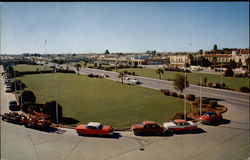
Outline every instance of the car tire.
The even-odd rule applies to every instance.
[[[157,136],[161,135],[161,132],[156,132],[155,135]]]
[[[140,131],[136,130],[134,131],[134,135],[139,136],[140,135]]]
[[[7,121],[5,117],[2,117],[2,120],[6,122]]]

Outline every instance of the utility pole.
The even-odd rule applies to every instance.
[[[21,104],[20,105],[22,104],[22,92],[21,94],[22,90],[22,83],[20,83],[20,100]]]
[[[202,97],[201,93],[202,81],[200,76],[200,117],[202,114],[202,109],[201,111],[202,107]]]

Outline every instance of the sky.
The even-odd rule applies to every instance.
[[[107,48],[112,53],[120,52],[124,53],[129,52],[145,52],[148,50],[155,50],[158,52],[194,52],[200,49],[207,50],[211,50],[214,44],[217,44],[218,48],[249,48],[249,2],[52,2],[5,2],[0,4],[1,10],[1,54],[43,53],[104,53]]]

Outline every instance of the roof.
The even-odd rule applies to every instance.
[[[174,122],[180,123],[184,123],[188,121],[181,119],[177,119],[173,121],[176,121]]]
[[[250,50],[248,49],[243,49],[242,51],[241,49],[241,54],[250,54]]]
[[[89,126],[93,126],[97,128],[99,128],[101,124],[102,123],[96,122],[90,122],[86,125]]]
[[[231,57],[231,55],[227,54],[205,54],[204,57]]]
[[[156,122],[152,121],[143,121],[143,123],[144,125],[149,124],[158,124]]]

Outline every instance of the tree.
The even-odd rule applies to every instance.
[[[157,70],[156,68],[156,72],[159,76],[159,79],[161,79],[161,74],[164,74],[164,72],[162,68],[158,68]]]
[[[146,54],[151,54],[151,52],[152,51],[148,50],[147,49]]]
[[[110,54],[109,50],[107,49],[106,49],[104,54],[106,54],[104,55]]]
[[[78,76],[79,75],[79,71],[81,67],[81,64],[78,63],[73,66],[77,69],[78,72]]]
[[[36,98],[33,92],[28,90],[24,90],[19,96],[18,98],[19,102],[20,105],[22,101],[22,103],[28,102],[35,103],[36,102]]]
[[[19,79],[15,79],[11,84],[11,88],[14,90],[22,90],[27,86]]]
[[[83,65],[86,69],[87,66],[87,62],[84,62]]]
[[[203,84],[202,85],[206,87],[207,83],[207,77],[204,77],[202,82]]]
[[[231,67],[227,67],[227,68],[224,73],[224,76],[227,77],[231,77],[235,74],[234,73]]]
[[[212,61],[214,65],[214,69],[217,61],[217,58],[215,56],[214,58],[213,56]]]
[[[61,121],[62,117],[62,109],[61,105],[57,104],[59,103],[56,104],[56,101],[52,101],[50,102],[46,102],[43,108],[42,107],[42,111],[45,115],[46,114],[50,115],[53,122],[56,122],[57,118],[57,111],[58,113],[58,118],[59,122]]]
[[[138,65],[138,61],[134,61],[133,65],[136,69]]]
[[[236,68],[237,66],[237,62],[236,64],[235,60],[231,60],[228,62],[228,66],[233,67],[231,68]]]
[[[214,44],[213,49],[214,54],[216,54],[218,51],[217,46],[218,45]]]
[[[190,54],[188,56],[189,63],[191,64],[193,60],[193,56],[194,55]]]
[[[125,75],[125,72],[123,71],[121,72],[119,72],[118,77],[119,78],[121,78],[121,82],[123,85],[123,79]]]
[[[176,74],[176,77],[173,82],[174,88],[178,91],[180,91],[180,95],[182,93],[185,88],[189,87],[189,82],[187,80],[187,76],[185,79],[185,76],[178,74]]]
[[[199,52],[198,52],[201,57],[203,54],[203,50],[201,49],[200,48]]]

